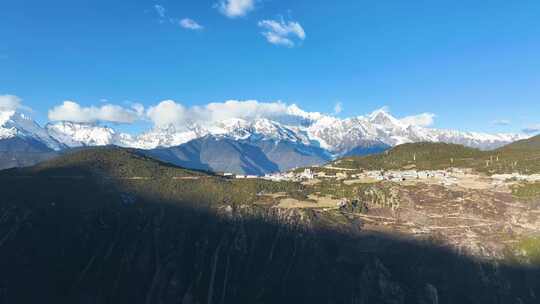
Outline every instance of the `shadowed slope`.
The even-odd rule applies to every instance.
[[[31,166],[45,160],[51,159],[58,154],[41,142],[31,138],[26,138],[12,137],[14,138],[2,139],[0,141],[0,169],[5,169],[15,167]]]
[[[229,199],[215,195],[219,189],[235,193],[235,183],[216,177],[167,166],[123,150],[103,149],[76,153],[32,169],[0,171],[0,180],[3,186],[0,215],[0,303],[333,303],[537,303],[540,292],[540,279],[538,269],[483,262],[450,251],[430,242],[419,242],[400,238],[390,234],[362,234],[362,221],[351,219],[344,223],[314,210],[282,209],[253,205],[249,199],[234,195]],[[52,177],[66,168],[78,178]],[[151,178],[146,180],[124,178],[131,172]],[[190,176],[206,176],[200,179],[172,179],[180,173]],[[237,194],[251,191],[245,188]]]
[[[176,147],[142,151],[140,152],[170,163],[188,168],[199,169],[205,169],[217,172],[231,172],[245,174],[250,174],[263,175],[268,172],[274,172],[279,170],[278,166],[266,157],[264,153],[256,146],[241,142],[229,139],[222,139],[209,136],[203,138],[197,139]]]
[[[175,147],[141,151],[142,153],[173,164],[188,168],[210,170],[216,172],[230,172],[240,174],[264,175],[266,173],[288,170],[300,166],[306,166],[324,163],[330,159],[330,155],[323,149],[286,141],[262,140],[236,140],[211,136],[206,136]]]

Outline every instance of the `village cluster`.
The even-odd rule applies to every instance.
[[[295,171],[271,173],[263,176],[249,175],[234,175],[230,173],[226,175],[232,178],[241,179],[254,179],[258,178],[273,181],[293,181],[297,182],[315,179],[356,180],[387,181],[397,182],[419,180],[434,179],[438,179],[444,184],[455,184],[458,178],[468,173],[465,169],[453,168],[446,170],[374,170],[359,171],[342,168],[316,167],[307,168],[302,171]]]
[[[262,179],[277,182],[283,181],[296,182],[308,182],[312,179],[314,183],[324,180],[331,180],[342,181],[346,184],[363,183],[368,183],[381,181],[402,182],[409,182],[422,181],[430,183],[434,183],[446,186],[462,185],[464,181],[467,182],[483,180],[483,183],[487,183],[493,185],[501,185],[511,181],[524,182],[540,182],[540,174],[526,175],[517,173],[492,175],[488,180],[474,173],[472,169],[451,168],[444,170],[417,170],[413,169],[403,170],[356,170],[345,168],[332,167],[328,165],[320,167],[315,166],[301,170],[294,170],[286,172],[279,172],[267,174],[263,176],[253,175],[241,175],[230,173],[224,173],[223,175],[229,178],[238,179]]]
[[[540,182],[540,174],[524,175],[525,174],[513,173],[511,174],[498,174],[490,176],[495,180],[502,181],[510,181],[515,180],[513,181],[534,182]]]

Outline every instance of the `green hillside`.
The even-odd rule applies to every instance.
[[[422,170],[427,169],[432,170],[450,168],[448,167],[472,168],[480,172],[491,174],[509,173],[518,172],[526,174],[540,173],[540,136],[516,142],[492,151],[482,151],[460,145],[441,143],[410,143],[397,146],[383,153],[362,157],[349,157],[338,160],[332,163],[333,166],[346,168],[372,170],[410,169],[414,168]]]
[[[168,164],[140,154],[135,150],[112,147],[102,147],[74,151],[33,167],[0,171],[0,179],[16,180],[29,182],[28,187],[41,191],[40,186],[47,187],[47,183],[51,180],[62,184],[96,181],[106,187],[121,187],[130,192],[145,196],[150,196],[167,201],[179,201],[184,203],[210,205],[250,203],[258,199],[257,194],[263,192],[285,192],[295,196],[303,190],[302,185],[295,183],[283,182],[277,183],[261,180],[231,180],[208,172],[185,169]],[[66,187],[65,191],[71,191],[70,187]]]
[[[536,136],[531,138],[515,142],[498,149],[491,153],[499,156],[499,162],[494,164],[493,170],[500,172],[519,172],[527,174],[540,173],[540,136]]]
[[[462,167],[469,166],[478,162],[484,158],[485,153],[479,150],[465,147],[461,145],[441,143],[431,143],[423,142],[421,143],[410,143],[397,146],[385,152],[379,154],[362,157],[350,157],[339,160],[334,164],[340,167],[355,168],[371,170],[386,169],[402,169],[406,168],[427,169],[444,169],[452,166],[457,167]]]
[[[87,175],[97,174],[101,175],[105,174],[110,177],[124,178],[135,177],[163,177],[186,176],[203,176],[209,174],[205,172],[183,169],[151,158],[138,153],[134,150],[115,147],[93,147],[68,152],[57,158],[41,163],[36,166],[29,168],[24,168],[16,171],[22,174],[27,173],[32,173],[65,176],[80,174]]]
[[[503,152],[508,152],[512,151],[517,152],[517,151],[522,152],[526,152],[539,153],[540,151],[540,135],[538,135],[527,139],[521,140],[515,142],[498,149],[498,151]]]

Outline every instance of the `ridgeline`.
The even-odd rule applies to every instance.
[[[430,170],[444,169],[452,167],[463,168],[471,168],[483,173],[495,174],[519,172],[525,174],[540,173],[540,135],[532,138],[516,142],[495,150],[485,151],[454,144],[438,143],[412,143],[400,145],[379,154],[360,157],[348,157],[340,159],[331,163],[333,166],[353,169],[376,170],[398,170],[407,169]]]

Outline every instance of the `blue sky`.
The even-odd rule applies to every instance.
[[[41,122],[46,122],[48,110],[70,99],[84,107],[114,104],[125,107],[137,101],[147,108],[165,99],[172,99],[188,107],[232,99],[241,100],[252,99],[267,102],[280,100],[288,104],[295,103],[304,110],[331,113],[339,101],[343,110],[337,115],[343,117],[365,114],[383,106],[388,106],[393,114],[400,117],[426,112],[437,114],[433,127],[493,132],[515,132],[540,124],[540,1],[371,1],[261,0],[249,5],[250,0],[229,0],[220,7],[220,0],[143,0],[41,1],[18,0],[3,2],[0,14],[0,93],[19,96]],[[124,129],[136,131],[147,127],[148,123],[138,122],[133,125],[123,125]],[[267,33],[277,35],[281,44],[270,44]],[[286,32],[270,32],[271,27],[267,20]],[[180,20],[190,21],[191,28],[182,27]],[[161,17],[156,5],[165,8]],[[302,29],[304,36],[298,32],[296,24]]]

